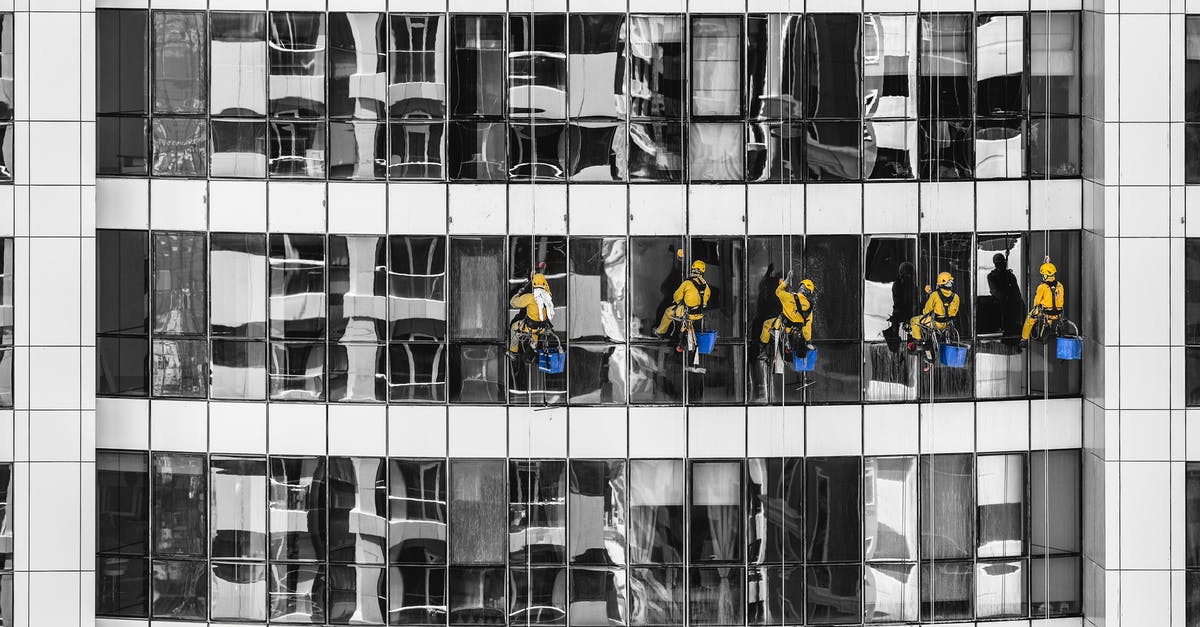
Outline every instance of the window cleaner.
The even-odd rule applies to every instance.
[[[520,355],[525,361],[533,361],[537,356],[540,341],[547,335],[552,333],[552,322],[555,310],[552,294],[544,272],[545,264],[540,263],[538,269],[510,300],[510,306],[520,310],[510,327],[509,356],[514,357]]]
[[[933,290],[926,284],[925,291],[929,296],[920,316],[914,316],[909,322],[909,340],[906,347],[911,354],[921,350],[924,357],[924,370],[928,371],[933,363],[935,351],[938,345],[945,344],[948,337],[952,335],[956,338],[957,334],[954,324],[961,305],[961,298],[953,291],[954,279],[951,273],[943,271],[937,276],[937,289]]]
[[[806,358],[809,352],[816,349],[811,342],[815,300],[815,283],[807,278],[801,280],[796,293],[788,290],[792,276],[789,271],[788,278],[780,278],[775,294],[781,305],[782,310],[779,316],[764,321],[759,338],[763,344],[769,344],[773,337],[779,337],[783,351],[775,350],[777,365],[783,357],[780,353],[794,355],[802,359]],[[764,350],[759,353],[763,359],[767,358],[768,351]]]
[[[1042,283],[1038,285],[1033,301],[1033,305],[1026,318],[1021,333],[1021,347],[1026,347],[1030,339],[1041,340],[1049,339],[1048,333],[1056,337],[1062,334],[1062,324],[1065,320],[1063,313],[1065,298],[1065,286],[1056,280],[1057,267],[1046,257],[1040,268]]]
[[[659,337],[669,337],[677,341],[676,352],[683,352],[688,348],[696,345],[695,328],[702,323],[711,295],[711,290],[704,278],[706,263],[701,260],[694,260],[691,264],[688,277],[682,281],[672,296],[673,302],[664,312],[655,333]],[[676,254],[678,259],[683,259],[683,251],[679,250]]]

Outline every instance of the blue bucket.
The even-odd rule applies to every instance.
[[[941,365],[954,368],[965,368],[968,349],[967,345],[945,343],[940,346],[939,355],[939,361]]]
[[[1082,340],[1078,337],[1058,337],[1056,343],[1056,351],[1058,359],[1063,360],[1080,360],[1082,355]]]
[[[538,361],[538,369],[543,372],[550,374],[559,374],[564,371],[565,361],[565,353],[561,350],[555,351],[540,351]]]
[[[701,331],[696,333],[696,349],[699,354],[704,355],[712,353],[716,343],[717,335],[717,331]]]
[[[812,372],[815,368],[818,350],[814,349],[806,351],[808,353],[802,356],[799,352],[793,353],[793,362],[794,370],[798,372]]]

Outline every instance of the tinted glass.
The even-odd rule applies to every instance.
[[[208,21],[205,12],[154,11],[152,15],[153,24],[152,51],[153,112],[167,114],[204,114],[207,110],[207,61]]]
[[[629,523],[630,562],[636,564],[682,563],[684,559],[684,497],[685,487],[683,460],[631,460],[630,465],[630,492]]]
[[[247,117],[265,116],[267,111],[267,15],[262,13],[211,12],[210,16],[211,26],[211,75],[209,83],[211,101],[210,110],[211,115]]]
[[[210,250],[209,267],[212,278],[210,312],[211,333],[215,336],[266,337],[266,304],[268,267],[267,262],[266,237],[260,234],[239,234],[213,233],[210,237]]]
[[[266,461],[262,459],[211,456],[210,463],[209,491],[212,506],[210,527],[211,557],[218,558],[266,559],[267,505]],[[217,582],[222,573],[233,576],[227,569],[214,565],[214,619],[217,614],[216,608],[223,596]],[[261,579],[256,573],[244,572],[243,575]]]
[[[504,15],[473,16],[469,15],[453,15],[451,25],[450,84],[450,98],[451,116],[498,116],[503,113],[506,58],[504,43]]]
[[[329,116],[334,117],[348,117],[371,120],[384,119],[387,97],[387,46],[385,38],[387,23],[386,15],[378,13],[339,13],[328,14],[329,81]]]
[[[509,14],[508,67],[508,115],[513,118],[531,118],[562,119],[566,117],[567,60],[566,37],[566,15],[549,13],[521,14],[514,12]]]
[[[740,116],[742,111],[742,87],[741,83],[742,67],[742,52],[745,40],[742,33],[743,21],[741,17],[708,16],[691,18],[691,116]]]
[[[325,95],[326,13],[270,12],[268,27],[270,89],[269,94],[269,111],[272,117],[318,117],[326,114]]]
[[[583,14],[573,13],[568,16],[569,37],[567,86],[568,106],[571,117],[602,117],[611,118],[624,117],[624,109],[620,102],[625,93],[626,69],[626,18],[625,14]]]
[[[393,14],[389,16],[388,54],[390,59],[388,87],[388,107],[392,119],[407,118],[417,119],[440,118],[445,116],[446,101],[445,38],[445,18],[440,15],[423,16],[419,15]]]
[[[848,118],[857,120],[862,113],[860,52],[862,21],[861,14],[809,14],[805,16],[806,48],[806,67],[804,75],[806,90],[806,112],[809,118]]]
[[[569,552],[571,564],[619,565],[625,563],[627,502],[626,463],[622,460],[572,460],[569,465],[568,506],[568,527],[571,531]],[[594,575],[580,575],[584,579],[591,580]]]
[[[444,564],[446,560],[447,497],[445,461],[438,460],[410,460],[390,459],[389,464],[388,524],[389,528],[389,561],[393,563]],[[471,473],[473,468],[468,467],[462,472]]]
[[[152,493],[153,545],[155,555],[204,557],[208,554],[205,539],[207,532],[207,484],[208,474],[205,456],[201,454],[155,453],[153,457]]]
[[[143,10],[98,10],[96,14],[96,88],[96,113],[144,114],[147,110],[148,98],[148,76],[147,35],[149,14]],[[11,38],[13,29],[10,21],[4,28],[4,37]],[[11,118],[11,102],[6,118]]]
[[[503,564],[507,555],[505,534],[508,504],[505,495],[505,464],[503,460],[485,461],[452,460],[451,465],[450,541],[453,564]],[[500,574],[503,587],[503,567]],[[455,585],[452,579],[452,592]]]
[[[632,118],[682,118],[685,100],[685,56],[686,26],[682,15],[635,15],[629,17],[627,29],[629,40],[629,111]]]

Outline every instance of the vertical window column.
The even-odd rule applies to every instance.
[[[570,403],[578,405],[626,404],[628,395],[626,331],[627,311],[627,242],[625,238],[593,238],[571,237],[566,279],[569,285],[569,355],[567,361]]]
[[[411,402],[415,401],[444,402],[447,397],[447,325],[448,319],[447,296],[447,239],[442,236],[407,236],[395,235],[388,239],[389,255],[387,279],[389,310],[388,348],[390,361],[388,398],[394,402]]]
[[[206,114],[208,110],[208,20],[206,12],[154,11],[152,15],[151,66],[152,100],[150,175],[154,176],[203,178],[207,175],[208,155],[208,124]]]
[[[686,501],[686,486],[684,460],[652,460],[637,459],[629,461],[629,510],[628,529],[630,573],[629,578],[630,623],[636,625],[684,625],[686,617],[685,537]]]
[[[145,10],[96,10],[96,27],[97,175],[140,175],[148,175],[149,71],[148,39],[150,12]],[[0,42],[12,40],[12,29],[6,26],[0,36]],[[0,66],[12,67],[12,56],[0,57]],[[5,158],[4,165],[11,179],[12,161]],[[3,142],[6,147],[11,146],[11,135],[6,132]],[[12,155],[9,147],[4,154]]]
[[[450,497],[447,490],[447,469],[445,460],[427,460],[389,459],[388,507],[389,625],[441,625],[447,622],[447,534],[449,521],[447,507]]]
[[[326,622],[326,570],[328,530],[326,494],[326,457],[272,457],[268,459],[270,468],[268,527],[269,533],[269,559],[268,616],[271,621],[322,624]]]
[[[869,623],[886,623],[895,622],[914,623],[919,620],[918,553],[918,494],[916,457],[869,457],[864,459],[863,487],[864,521],[863,537],[866,566],[864,576],[864,599],[865,621]]]
[[[450,273],[448,286],[450,308],[449,401],[462,403],[504,404],[507,399],[507,368],[502,352],[507,350],[508,323],[505,284],[505,237],[455,237],[450,239],[449,256]]]
[[[514,460],[509,460],[509,524],[508,528],[509,588],[511,595],[509,600],[508,619],[512,624],[567,624],[567,571],[566,567],[567,513],[566,461],[562,460]]]
[[[266,178],[268,157],[267,134],[267,14],[263,12],[214,12],[210,12],[210,113],[212,117],[210,175],[214,178]]]
[[[805,176],[802,78],[804,71],[804,20],[802,15],[776,13],[772,14],[753,14],[748,16],[745,84],[747,91],[746,109],[748,117],[745,164],[746,180],[752,182],[789,183],[803,181]]]
[[[455,459],[450,461],[450,523],[449,527],[450,565],[448,576],[449,624],[453,627],[465,625],[506,625],[509,608],[506,571],[508,506],[506,484],[506,462],[502,460],[475,460]]]
[[[209,486],[211,519],[210,524],[211,586],[210,590],[209,619],[215,621],[223,620],[262,622],[267,621],[267,524],[268,502],[267,463],[265,458],[234,457],[214,455],[210,457]]]
[[[152,514],[151,617],[174,620],[207,620],[209,607],[208,526],[208,471],[206,454],[154,453],[151,457],[151,484],[150,505]]]
[[[627,464],[623,459],[599,460],[575,460],[568,462],[567,531],[570,572],[569,618],[572,625],[628,625],[628,607],[626,522],[628,517]]]
[[[323,235],[273,233],[269,237],[270,291],[270,360],[269,375],[271,400],[325,401],[326,308],[326,243]]]
[[[446,173],[445,123],[447,108],[446,16],[440,15],[390,14],[389,19],[389,35],[387,39],[389,62],[389,72],[387,100],[390,118],[390,133],[388,157],[388,178],[392,180],[443,180]]]
[[[622,182],[628,180],[627,87],[627,19],[624,13],[600,14],[572,14],[568,15],[568,45],[566,57],[566,80],[567,114],[570,118],[566,141],[568,177],[574,182]]]
[[[268,273],[266,239],[264,234],[224,233],[211,233],[209,264],[211,278],[210,315],[211,353],[211,398],[218,399],[266,400],[267,281]]]
[[[388,592],[386,571],[388,519],[387,508],[387,461],[380,458],[330,457],[328,461],[329,520],[328,525],[328,603],[326,609],[327,621],[332,624],[385,624],[388,610],[387,597]]]
[[[689,623],[693,625],[743,625],[746,606],[744,558],[745,546],[742,485],[743,475],[742,462],[728,461],[691,461],[689,527],[690,544],[689,595]]]
[[[207,264],[207,236],[203,233],[155,232],[152,236],[152,309],[153,313],[151,375],[151,394],[156,397],[206,398],[208,394],[209,366],[207,310],[209,306]]]
[[[117,452],[99,451],[96,460],[96,615],[100,616],[146,618],[148,614],[148,572],[149,502],[147,454],[143,452]]]
[[[912,179],[917,176],[919,156],[917,114],[917,60],[918,54],[917,31],[918,18],[913,14],[863,14],[863,46],[862,50],[864,111],[863,178],[869,180],[895,180]]]
[[[97,395],[146,396],[148,392],[149,313],[148,300],[148,232],[127,230],[98,230],[96,239],[97,294],[107,295],[97,299]]]
[[[508,90],[509,96],[508,178],[512,181],[562,182],[567,178],[567,135],[566,131],[568,66],[567,57],[567,18],[565,14],[543,13],[526,14],[509,13]]]
[[[974,32],[973,13],[921,13],[919,17],[919,95],[921,174],[923,180],[948,180],[969,179],[974,175],[973,82]]]
[[[807,141],[805,153],[808,177],[815,181],[861,180],[862,121],[863,103],[860,59],[863,21],[860,14],[818,14],[805,15],[806,48],[804,84],[808,97],[805,102],[805,114],[809,121],[805,129]]]
[[[629,179],[635,182],[682,182],[685,176],[687,103],[687,24],[683,15],[649,15],[631,14],[627,25],[628,41],[628,69],[629,75],[627,96],[629,115]]]
[[[1026,18],[1025,14],[1003,15],[980,15],[975,17],[975,59],[976,125],[974,145],[975,157],[975,178],[980,179],[1013,179],[1026,177],[1026,119],[1028,112],[1027,86],[1025,65],[1026,53]]]
[[[1031,61],[1029,146],[1030,158],[1029,175],[1034,178],[1051,177],[1079,177],[1082,170],[1081,153],[1081,20],[1079,12],[1055,12],[1035,11],[1030,14],[1029,48]],[[1185,118],[1189,123],[1200,119],[1194,112],[1195,94],[1191,86],[1197,80],[1194,57],[1200,58],[1199,42],[1193,33],[1195,17],[1188,17],[1186,21]],[[1189,124],[1185,154],[1194,156],[1197,152],[1191,148],[1195,133]],[[1184,177],[1190,177],[1193,170],[1189,168]]]
[[[268,80],[269,144],[268,169],[271,178],[324,179],[326,175],[326,13],[270,12],[268,18],[268,53],[269,69]]]
[[[331,179],[374,180],[385,178],[387,161],[387,67],[388,53],[386,39],[387,15],[379,13],[339,13],[328,14],[329,24],[329,175]]]
[[[329,400],[340,402],[387,402],[387,352],[386,348],[387,304],[387,237],[366,235],[348,236],[330,235],[329,240],[329,336],[328,355]]]
[[[505,16],[501,14],[485,15],[455,15],[451,16],[450,89],[450,121],[447,148],[449,168],[448,177],[451,181],[507,181],[507,166],[506,131],[503,114],[507,111],[505,95],[507,61],[505,39]]]

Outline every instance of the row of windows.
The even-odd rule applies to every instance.
[[[769,625],[886,623],[1064,616],[1080,613],[1080,451],[1056,450],[1005,454],[716,460],[466,460],[329,457],[247,457],[178,453],[98,452],[97,465],[97,615],[107,616],[345,624],[492,625]]]
[[[98,301],[97,394],[189,398],[407,403],[694,404],[899,402],[936,399],[1013,398],[1078,395],[1080,388],[1080,362],[1060,362],[1037,341],[1024,351],[1018,344],[1030,292],[1039,282],[1038,265],[1049,254],[1066,288],[1068,318],[1080,310],[1080,233],[1076,231],[859,236],[855,235],[723,237],[406,236],[167,232],[98,230],[97,239]],[[764,323],[780,314],[776,285],[790,270],[817,285],[813,342],[820,351],[813,384],[799,387],[800,374],[771,375],[760,335]],[[973,345],[966,369],[936,368],[932,376],[921,376],[920,359],[903,348],[899,328],[925,304],[924,288],[942,271],[952,272],[963,303],[955,327]],[[503,357],[512,310],[507,301],[539,263],[545,263],[555,302],[554,333],[567,352],[567,368],[562,374],[545,374]],[[706,278],[713,292],[704,326],[719,333],[715,352],[703,358],[704,374],[685,370],[683,357],[652,333],[685,273],[676,251],[707,262]]]
[[[97,12],[98,174],[140,176],[497,181],[763,181],[1076,177],[1080,171],[1080,14],[1076,12],[1009,13],[661,15],[518,13],[482,15],[101,10]]]

